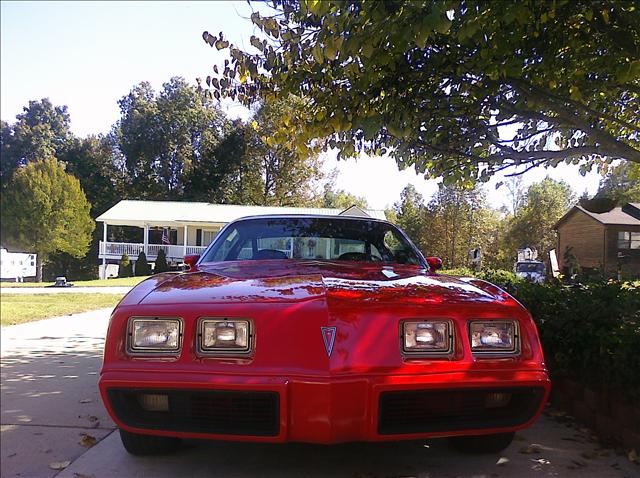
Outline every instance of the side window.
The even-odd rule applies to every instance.
[[[232,248],[235,246],[239,239],[238,231],[235,228],[227,237],[215,254],[211,259],[213,261],[223,261],[228,259],[228,255]]]
[[[385,246],[391,253],[395,261],[399,263],[418,265],[417,259],[412,251],[408,249],[408,245],[405,245],[393,230],[388,230],[385,234],[383,240]]]
[[[371,255],[374,260],[379,260],[379,261],[383,260],[382,256],[383,257],[381,252],[377,249],[375,245],[371,244]]]
[[[237,259],[238,260],[244,260],[251,259],[253,256],[252,242],[251,240],[247,240],[242,246],[238,254]]]

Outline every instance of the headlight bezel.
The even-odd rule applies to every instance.
[[[255,330],[254,324],[251,319],[243,317],[215,317],[207,316],[198,318],[196,337],[196,348],[198,355],[203,356],[217,357],[234,356],[248,356],[252,354],[254,350]],[[245,348],[239,348],[205,347],[205,325],[208,323],[219,323],[222,322],[247,323],[247,344]]]
[[[467,322],[467,332],[470,350],[473,356],[490,357],[510,357],[520,355],[521,351],[521,338],[519,321],[515,319],[474,319]],[[513,326],[513,347],[509,349],[481,349],[479,350],[473,346],[472,332],[472,324],[489,324],[493,325],[502,324],[509,324]]]
[[[421,358],[426,357],[430,358],[443,357],[451,357],[454,353],[455,331],[453,320],[444,318],[410,318],[401,320],[399,326],[399,332],[400,350],[403,356],[407,358]],[[423,324],[425,323],[441,323],[446,324],[446,339],[447,346],[446,348],[431,350],[426,349],[418,350],[411,350],[406,348],[406,326],[412,324]]]
[[[182,351],[184,331],[184,322],[181,317],[171,316],[132,316],[128,318],[127,329],[126,349],[128,354],[133,356],[148,355],[156,356],[158,355],[169,356],[178,356]],[[134,335],[136,322],[156,322],[160,322],[164,321],[177,323],[178,329],[177,348],[144,347],[135,346],[135,339]]]

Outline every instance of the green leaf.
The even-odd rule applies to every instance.
[[[322,64],[324,61],[324,57],[322,49],[320,43],[316,43],[312,49],[312,55],[314,59],[318,64]]]

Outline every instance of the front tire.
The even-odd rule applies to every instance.
[[[472,454],[497,453],[503,450],[509,446],[513,440],[515,432],[508,433],[504,433],[487,435],[451,437],[451,445],[457,450],[464,453]]]
[[[181,440],[179,438],[149,435],[145,435],[133,433],[120,429],[119,431],[122,443],[127,452],[133,455],[146,455],[165,454],[177,451],[180,447]]]

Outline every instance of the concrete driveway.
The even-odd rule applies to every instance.
[[[349,444],[329,447],[303,444],[273,445],[192,441],[172,456],[135,458],[125,453],[113,423],[107,416],[100,401],[96,385],[109,309],[2,328],[1,477],[39,477],[78,478],[210,476],[239,477],[319,477],[336,476],[354,478],[397,477],[604,477],[625,477],[640,476],[640,468],[613,450],[601,447],[590,432],[550,408],[534,427],[518,433],[513,444],[501,454],[478,456],[463,455],[450,449],[445,440],[381,444]],[[68,466],[62,471],[50,469],[52,463]]]

